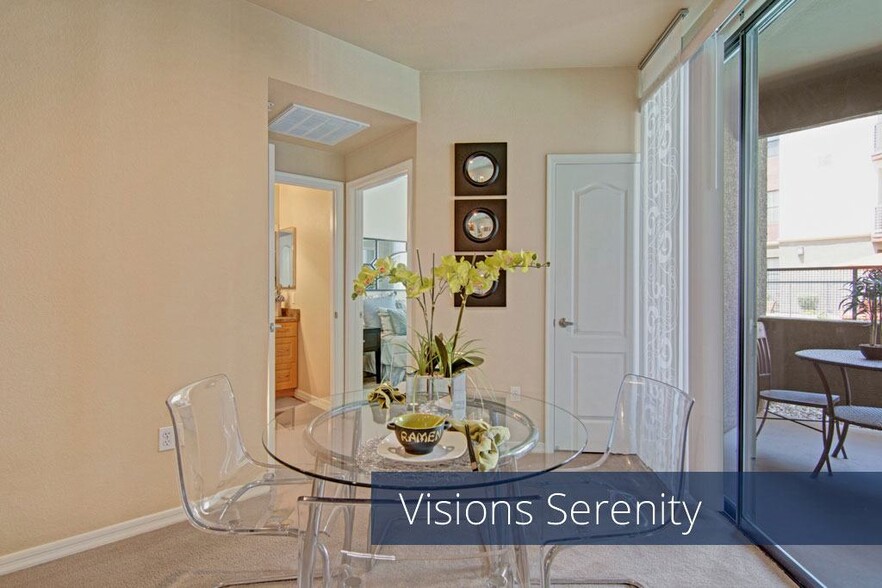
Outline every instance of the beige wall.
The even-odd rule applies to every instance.
[[[345,157],[341,154],[311,148],[282,141],[269,141],[275,145],[275,167],[277,171],[285,172],[318,178],[339,181],[345,180]]]
[[[283,290],[287,306],[300,309],[298,348],[298,390],[313,396],[324,397],[330,394],[331,368],[331,332],[330,328],[332,279],[331,265],[332,235],[330,230],[333,211],[333,192],[281,184],[276,184],[279,228],[296,227],[296,277],[295,288]]]
[[[508,142],[508,248],[536,250],[544,258],[545,235],[546,154],[553,153],[612,153],[633,152],[635,143],[636,69],[616,68],[440,73],[421,74],[422,119],[418,128],[416,189],[413,214],[415,245],[425,256],[453,251],[453,144],[457,142],[502,141]],[[488,356],[483,368],[492,385],[503,389],[520,384],[525,395],[544,395],[544,273],[537,271],[510,276],[507,283],[507,308],[469,309],[464,323],[470,337],[480,338]],[[446,299],[440,311],[440,322],[448,332],[455,324],[452,301]]]
[[[545,155],[549,153],[631,152],[635,143],[636,70],[612,69],[420,74],[240,0],[58,2],[5,2],[0,7],[0,76],[5,81],[0,104],[0,250],[15,254],[0,256],[0,388],[4,397],[0,418],[0,480],[20,480],[29,471],[35,479],[0,489],[0,528],[0,555],[177,506],[178,498],[173,453],[157,453],[157,429],[169,423],[163,402],[169,393],[188,382],[218,372],[228,373],[238,394],[246,444],[258,448],[265,412],[267,278],[266,255],[266,102],[269,77],[414,120],[424,122],[345,157],[343,175],[350,180],[415,156],[415,239],[423,253],[452,250],[452,144],[461,141],[507,141],[509,145],[509,247],[544,250]],[[544,276],[538,273],[511,277],[507,309],[471,310],[466,327],[489,349],[486,373],[496,386],[523,385],[525,394],[541,389],[543,378],[543,316],[534,310],[543,302]],[[300,152],[278,169],[340,179],[340,161],[312,154],[305,167],[296,167]],[[452,304],[440,312],[452,325]],[[517,357],[492,350],[518,350]]]
[[[346,180],[350,181],[358,179],[405,161],[416,159],[417,129],[418,125],[414,124],[392,135],[383,138],[362,148],[346,154],[345,161]]]
[[[0,273],[0,481],[0,555],[174,507],[179,504],[173,452],[157,453],[157,429],[170,423],[163,402],[172,391],[193,380],[222,371],[229,374],[238,396],[246,443],[258,448],[266,412],[267,306],[267,80],[271,77],[414,120],[419,117],[418,73],[240,0],[141,1],[137,0],[0,2],[0,80]]]

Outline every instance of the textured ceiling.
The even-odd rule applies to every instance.
[[[635,66],[680,8],[689,8],[696,16],[709,0],[300,0],[250,0],[256,4],[343,40],[421,71],[627,66]]]
[[[835,67],[845,59],[878,54],[882,48],[882,0],[848,0],[844,2],[831,2],[827,0],[800,0],[776,19],[758,37],[758,63],[760,76],[765,80],[794,75],[809,70]]]

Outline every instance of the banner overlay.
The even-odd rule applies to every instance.
[[[845,472],[811,479],[808,473],[762,472],[758,473],[714,473],[596,472],[553,472],[525,478],[523,473],[375,473],[372,477],[372,540],[379,545],[457,545],[622,544],[713,545],[736,544],[823,545],[882,545],[882,473]],[[725,496],[734,496],[742,492],[743,518],[766,535],[748,540],[722,513]]]

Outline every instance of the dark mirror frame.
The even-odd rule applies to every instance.
[[[454,187],[456,196],[504,196],[507,192],[507,143],[501,142],[494,143],[454,143]],[[466,163],[472,156],[483,155],[495,162],[495,172],[490,181],[485,183],[475,183],[468,175],[466,169]]]
[[[507,204],[505,199],[456,199],[454,203],[454,251],[463,253],[474,252],[491,252],[502,249],[506,249],[507,217]],[[496,229],[489,239],[482,241],[478,241],[471,237],[466,229],[466,220],[475,210],[480,210],[496,218]]]

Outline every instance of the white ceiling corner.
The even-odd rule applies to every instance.
[[[481,0],[322,0],[249,0],[260,6],[365,49],[421,71],[452,71],[584,67],[635,67],[649,48],[680,8],[689,8],[694,14],[708,4],[709,0]]]

